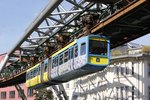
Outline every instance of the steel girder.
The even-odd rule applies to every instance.
[[[43,53],[43,47],[47,46],[48,43],[55,45],[57,45],[57,43],[55,40],[55,35],[60,34],[69,34],[73,37],[77,35],[75,34],[80,34],[82,30],[81,31],[82,27],[80,21],[80,16],[90,12],[94,12],[101,13],[103,19],[104,15],[106,18],[105,14],[107,11],[107,15],[111,14],[111,10],[109,6],[109,4],[102,4],[86,2],[83,0],[51,0],[47,6],[45,8],[29,26],[25,31],[23,36],[17,44],[12,48],[3,61],[0,66],[0,72],[4,73],[3,72],[3,67],[7,65],[5,64],[11,60],[12,63],[19,62],[17,63],[23,62],[23,61],[19,59],[35,56],[42,56],[44,55],[39,55]],[[23,66],[27,65],[27,61],[26,63],[22,63],[25,64],[21,66]],[[5,69],[9,70],[9,66]],[[14,68],[17,66],[13,66]],[[13,57],[13,61],[12,59]]]

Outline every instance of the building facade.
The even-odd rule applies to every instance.
[[[22,100],[20,96],[19,95],[18,91],[16,90],[15,86],[9,86],[11,87],[0,88],[0,100]],[[29,89],[28,90],[24,82],[23,84],[20,84],[20,87],[23,89],[25,96],[26,94],[27,100],[34,100],[33,94],[33,90]],[[0,64],[1,62],[4,58],[6,54],[5,52],[4,54],[0,54]]]
[[[143,52],[143,46],[136,44],[130,43],[115,49],[111,51],[114,52],[116,49],[117,51],[111,58],[111,63],[105,70],[86,76],[76,79],[64,84],[65,89],[67,93],[69,100],[150,100],[150,53],[148,52]],[[57,100],[57,98],[54,99]]]
[[[150,100],[150,51],[148,52],[143,52],[143,46],[137,44],[131,43],[129,43],[117,48],[113,50],[112,51],[111,62],[109,66],[105,69],[102,71],[73,80],[63,84],[67,94],[69,100]],[[16,87],[11,87],[1,88],[0,91],[0,100],[21,100],[21,99],[18,93],[15,88]],[[34,100],[34,97],[32,97],[33,91],[26,88],[25,84],[20,85],[24,91],[25,95],[27,96],[27,100]],[[56,95],[55,97],[54,95],[54,100],[59,100]]]
[[[11,87],[0,88],[0,100],[22,100],[22,99],[19,94],[15,87],[16,86],[9,86]],[[27,100],[34,100],[33,94],[33,90],[29,89],[28,90],[25,84],[20,84],[20,87],[23,89],[25,96],[26,94]]]

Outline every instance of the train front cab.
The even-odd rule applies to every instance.
[[[74,72],[78,74],[75,74],[76,77],[96,72],[102,70],[109,64],[110,56],[110,44],[109,40],[105,37],[104,37],[97,35],[88,35],[90,36],[82,37],[79,39],[78,39],[77,43],[74,47],[75,51],[74,49],[74,70],[75,68]],[[76,49],[76,45],[78,48],[78,50],[77,50]],[[77,51],[78,51],[78,53],[76,52]]]
[[[84,67],[88,69],[92,72],[93,71],[95,71],[93,72],[102,70],[109,64],[110,58],[110,42],[106,37],[96,36],[89,36],[89,37],[88,41],[89,40],[87,52],[88,52],[88,61],[87,66]]]

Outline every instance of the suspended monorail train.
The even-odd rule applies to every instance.
[[[33,68],[28,69],[26,73],[26,86],[29,88],[37,88],[49,85],[54,85],[60,83],[66,82],[79,77],[90,74],[95,72],[100,71],[107,67],[108,63],[109,65],[110,57],[110,42],[108,38],[103,36],[97,35],[89,35],[87,36],[81,37],[71,42],[66,46],[53,54],[48,58],[32,67]]]

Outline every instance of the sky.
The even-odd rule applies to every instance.
[[[0,0],[0,54],[7,52],[9,52],[15,45],[19,40],[19,38],[23,36],[25,30],[32,22],[37,16],[44,8],[47,4],[48,4],[49,0]]]
[[[143,45],[150,46],[150,33],[148,34],[143,36],[139,38],[132,41],[131,42]]]
[[[0,0],[0,54],[7,52],[9,52],[15,45],[23,35],[25,30],[32,22],[37,16],[44,8],[47,4],[48,4],[49,0]],[[140,38],[133,41],[132,42],[144,45],[150,45],[150,34],[149,34],[145,36]]]

